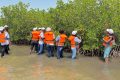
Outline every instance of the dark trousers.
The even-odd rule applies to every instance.
[[[53,57],[54,56],[53,52],[54,48],[54,45],[47,45],[48,55],[48,57]]]
[[[46,44],[44,42],[43,46],[43,50],[42,53],[46,52],[45,51]]]
[[[63,46],[58,46],[57,49],[57,57],[58,59],[63,58]]]
[[[5,45],[4,48],[5,46],[5,53],[8,54],[9,54],[8,50],[9,52],[9,45]]]
[[[35,49],[35,51],[38,52],[38,41],[31,41],[31,49],[32,51],[34,47]]]
[[[0,47],[1,51],[1,57],[3,57],[5,52],[5,45],[1,45]]]

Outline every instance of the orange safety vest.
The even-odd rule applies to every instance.
[[[109,36],[105,36],[103,39],[104,43],[103,41],[103,46],[107,46],[107,42],[111,39]],[[112,46],[112,42],[110,42],[110,46]]]
[[[32,40],[36,41],[40,40],[39,39],[40,32],[36,31],[32,31]]]
[[[66,40],[67,36],[65,34],[61,34],[60,37],[60,39],[58,43],[58,46],[64,46],[64,44]]]
[[[0,43],[4,43],[6,41],[5,37],[5,33],[1,33],[0,36]]]
[[[74,39],[75,39],[75,35],[74,37],[73,35],[69,37],[68,40],[69,40],[71,44],[71,48],[75,48],[76,47],[76,43]]]
[[[54,44],[54,33],[52,32],[45,32],[45,43],[48,44]]]

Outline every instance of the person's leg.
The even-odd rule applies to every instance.
[[[107,63],[109,63],[109,58],[107,56],[105,59],[105,63],[109,64]]]
[[[57,59],[60,59],[60,46],[57,46]]]
[[[109,46],[110,47],[106,47],[104,51],[104,55],[105,61],[107,64],[109,61],[109,55],[112,48]]]
[[[72,59],[75,59],[76,57],[76,48],[72,48]]]
[[[7,47],[8,55],[9,53],[9,45],[8,43]]]
[[[5,51],[5,46],[2,46],[1,49],[1,59],[4,55]]]
[[[38,41],[35,41],[35,50],[37,54],[38,52]]]
[[[60,53],[60,57],[63,58],[63,46],[61,46]]]
[[[51,50],[50,45],[47,45],[48,57],[51,57]]]
[[[8,51],[10,51],[10,47],[8,43]]]
[[[34,53],[37,49],[36,45],[37,47],[36,41],[32,41],[33,49],[32,50]]]
[[[39,49],[39,50],[38,54],[42,54],[43,48],[43,44],[40,44]]]
[[[31,42],[31,46],[30,51],[31,49],[30,54],[31,54],[33,50],[34,46],[34,42],[32,40]]]
[[[44,53],[45,45],[43,42],[43,46],[42,53]]]
[[[8,54],[9,54],[8,51],[8,45],[3,46],[5,47],[5,53]]]
[[[53,54],[54,50],[54,46],[52,44],[51,46],[51,50],[50,48],[51,52],[51,56],[54,57],[54,52]]]
[[[38,53],[39,55],[40,48],[40,44],[38,42]]]
[[[4,45],[5,50],[5,54],[7,54],[7,47],[8,46]]]

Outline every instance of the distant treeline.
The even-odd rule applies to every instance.
[[[104,32],[107,28],[112,28],[114,31],[118,39],[117,40],[117,44],[119,44],[120,40],[120,1],[118,0],[74,0],[67,2],[69,3],[65,3],[61,0],[58,0],[56,8],[49,8],[47,11],[38,9],[29,8],[30,4],[25,4],[22,2],[20,2],[14,5],[5,6],[1,8],[1,12],[2,14],[0,20],[0,24],[1,26],[7,24],[10,28],[11,39],[12,41],[25,40],[30,40],[30,33],[33,27],[52,27],[52,28],[55,33],[57,37],[58,33],[58,30],[63,29],[65,30],[67,35],[69,36],[72,30],[77,30],[78,32],[78,36],[81,36],[83,43],[83,49],[88,50],[95,49],[99,49],[102,43],[102,39]]]

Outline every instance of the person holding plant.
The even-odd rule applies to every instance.
[[[75,35],[77,35],[77,31],[72,31],[72,35],[67,39],[70,41],[72,53],[72,59],[76,59],[76,53],[77,51],[76,46],[77,48],[76,43],[81,43],[81,39],[80,39]]]
[[[107,29],[106,32],[106,36],[104,36],[103,41],[103,46],[105,47],[104,50],[104,58],[106,63],[109,63],[109,55],[113,45],[114,39],[115,41],[114,35],[113,37],[114,31],[111,29]]]
[[[56,39],[57,51],[57,59],[63,58],[63,48],[67,38],[66,33],[65,35],[63,30],[61,30],[59,31],[60,35],[58,35]]]

